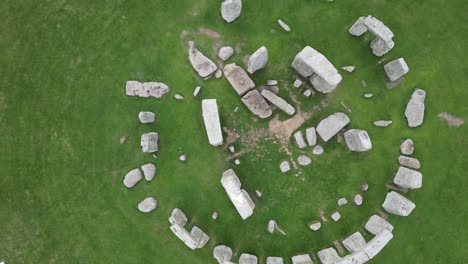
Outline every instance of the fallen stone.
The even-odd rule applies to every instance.
[[[155,120],[155,114],[152,112],[140,112],[138,116],[139,119],[141,123],[153,123]]]
[[[442,119],[447,121],[447,122],[450,127],[454,127],[456,128],[461,126],[464,124],[464,120],[448,113],[449,112],[443,112],[438,114],[438,117]]]
[[[207,57],[196,48],[195,49],[195,45],[193,41],[188,41],[189,47],[189,59],[191,63],[192,66],[199,75],[200,77],[205,78],[209,78],[217,69],[217,68],[216,64]]]
[[[186,156],[187,155],[183,154],[181,156],[180,154],[179,160],[182,161],[186,161]]]
[[[400,165],[406,167],[410,168],[411,169],[419,169],[421,165],[420,164],[419,160],[416,159],[411,157],[402,156],[400,155],[398,159]]]
[[[310,89],[306,89],[303,93],[304,96],[309,97],[311,96],[312,92],[312,90]]]
[[[267,85],[270,86],[276,86],[278,84],[277,80],[267,80]]]
[[[369,184],[365,183],[361,185],[361,190],[363,191],[367,191],[369,186],[367,185]]]
[[[322,264],[334,264],[339,261],[342,259],[340,258],[338,254],[334,248],[330,247],[319,251],[317,254]]]
[[[216,99],[203,99],[202,102],[202,114],[209,142],[212,146],[218,146],[223,144],[223,139],[219,116],[217,103]]]
[[[284,262],[283,263],[283,258],[279,257],[267,257],[266,264],[283,264]]]
[[[293,84],[294,87],[297,88],[301,87],[303,83],[302,80],[298,79],[296,79]]]
[[[148,97],[154,97],[159,99],[163,97],[165,94],[169,93],[170,89],[166,84],[158,82],[147,82],[143,83],[136,81],[127,81],[126,86],[126,95],[131,96],[135,96],[147,98]]]
[[[265,90],[269,91],[275,94],[276,95],[280,94],[279,93],[279,88],[277,86],[273,85],[270,86],[266,85],[267,86],[262,86],[258,87],[258,91],[261,93],[262,93],[264,89]]]
[[[355,70],[355,66],[344,66],[342,67],[341,68],[341,69],[347,72],[351,73]]]
[[[405,188],[414,189],[418,189],[422,187],[422,175],[420,172],[400,166],[394,178],[393,182],[399,186]]]
[[[390,191],[392,192],[387,193],[386,197],[382,206],[384,210],[395,215],[402,216],[408,216],[413,210],[416,207],[414,203],[405,197],[398,193],[394,191]]]
[[[371,93],[365,93],[364,96],[364,98],[369,99],[373,97],[373,94]]]
[[[146,181],[150,181],[155,177],[157,168],[156,167],[155,165],[151,163],[148,163],[141,166],[141,170],[143,171],[144,177]]]
[[[273,233],[275,231],[276,223],[274,220],[269,220],[268,225],[268,231],[269,233]]]
[[[334,211],[336,212],[332,213],[331,217],[336,223],[339,219],[340,221],[341,215],[338,211]]]
[[[261,93],[262,96],[274,105],[289,115],[294,115],[295,111],[294,107],[287,102],[282,98],[278,96],[272,92],[268,91],[269,90],[264,89]]]
[[[241,189],[241,183],[239,179],[233,170],[229,169],[223,173],[221,181],[223,187],[240,215],[244,220],[252,215],[255,207],[254,203],[248,194],[245,190]]]
[[[293,135],[296,143],[299,148],[302,149],[306,147],[307,145],[304,140],[303,134],[302,131],[298,131]]]
[[[155,198],[153,197],[148,197],[146,198],[138,204],[138,209],[139,211],[144,213],[148,213],[154,210],[157,206],[157,202]]]
[[[223,245],[219,245],[215,247],[213,251],[213,257],[217,260],[219,264],[222,264],[229,263],[233,255],[233,252],[231,248],[227,246]]]
[[[353,202],[357,205],[359,206],[362,205],[363,201],[363,197],[359,194],[356,194],[353,199]]]
[[[234,161],[235,165],[240,165],[240,160],[239,159],[235,159]]]
[[[389,242],[393,237],[393,235],[390,231],[386,230],[383,230],[383,231],[377,234],[373,239],[369,241],[363,249],[363,250],[367,255],[370,259],[374,258]]]
[[[391,232],[393,231],[394,227],[387,221],[381,217],[377,215],[372,215],[365,225],[365,229],[371,233],[371,234],[376,235],[385,229]]]
[[[184,97],[183,96],[179,94],[175,94],[174,97],[176,100],[184,100]]]
[[[223,72],[219,69],[217,70],[216,70],[215,74],[215,78],[218,79],[222,77],[223,76]]]
[[[200,94],[201,91],[201,87],[199,86],[197,87],[196,87],[193,93],[193,96],[196,97]]]
[[[393,122],[392,120],[380,120],[373,122],[373,125],[379,127],[386,127],[390,126]]]
[[[290,171],[291,168],[289,162],[287,161],[282,161],[280,164],[280,170],[282,173],[286,173],[286,172]]]
[[[403,58],[398,58],[400,59],[394,60],[384,65],[384,69],[387,76],[390,81],[396,81],[401,78],[409,72],[409,69],[406,63]]]
[[[406,107],[405,113],[405,117],[406,117],[408,122],[408,126],[412,128],[415,127],[420,126],[423,122],[424,119],[425,103],[426,92],[424,90],[420,89],[416,89],[413,93]]]
[[[146,133],[141,136],[140,145],[143,153],[150,153],[158,151],[158,142],[159,136],[157,132],[148,132],[150,133]]]
[[[245,94],[241,99],[241,100],[253,114],[263,119],[270,117],[272,115],[272,111],[271,108],[265,100],[258,90],[253,90]]]
[[[414,151],[414,143],[411,139],[407,139],[403,141],[403,142],[400,146],[400,148],[401,154],[406,155],[412,155]]]
[[[316,128],[316,130],[320,137],[326,142],[334,136],[350,122],[350,121],[349,117],[345,114],[341,112],[337,112],[321,120]]]
[[[344,198],[340,198],[337,202],[337,205],[341,207],[342,206],[346,205],[348,203],[347,199],[343,197]]]
[[[142,178],[142,176],[141,171],[137,168],[132,170],[125,175],[123,183],[127,188],[131,188],[135,186]]]
[[[309,146],[315,146],[317,143],[317,137],[315,127],[310,127],[305,130],[306,134],[306,139]]]
[[[314,222],[310,224],[309,228],[313,231],[318,231],[321,227],[321,223],[318,221],[314,221]]]
[[[316,145],[312,150],[312,152],[313,154],[318,156],[323,154],[324,152],[324,150],[322,146],[318,145]]]
[[[213,212],[212,217],[213,220],[217,220],[218,216],[218,212],[214,211],[216,212]]]
[[[224,20],[228,23],[230,23],[237,19],[240,15],[242,10],[242,1],[240,0],[224,0],[221,4],[221,15]]]
[[[300,155],[297,160],[299,164],[299,165],[303,166],[307,166],[311,164],[312,162],[311,158],[305,155]]]
[[[356,232],[354,233],[342,241],[345,248],[351,253],[357,252],[358,251],[362,249],[366,245],[366,241],[363,236],[360,232]]]
[[[268,52],[266,47],[262,46],[257,50],[249,57],[247,71],[251,74],[265,67],[268,61]]]
[[[235,147],[232,145],[230,146],[229,147],[229,151],[232,153],[236,152],[235,151]]]
[[[257,264],[258,262],[258,258],[254,255],[244,253],[240,256],[239,260],[239,264]]]
[[[345,140],[349,149],[349,150],[353,151],[362,152],[372,149],[372,144],[370,138],[368,134],[365,130],[354,129],[350,129],[344,133]]]
[[[255,88],[255,84],[254,83],[245,71],[234,63],[229,64],[225,65],[224,70],[224,74],[227,79],[238,95],[242,96],[244,95],[251,90]]]
[[[234,55],[234,50],[233,48],[229,46],[221,47],[218,53],[218,56],[222,61],[226,61],[227,60]]]
[[[280,19],[277,20],[277,21],[280,26],[287,32],[290,32],[291,30],[291,29],[285,22]]]
[[[291,259],[293,264],[314,264],[309,254],[305,254],[301,255],[293,256]]]

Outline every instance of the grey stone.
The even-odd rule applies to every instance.
[[[365,93],[364,96],[364,98],[369,99],[373,97],[373,94],[371,93]]]
[[[277,80],[267,80],[267,85],[270,86],[276,86],[278,84]]]
[[[310,127],[305,130],[306,134],[306,139],[309,146],[315,146],[317,143],[317,137],[315,127]]]
[[[356,232],[354,233],[342,241],[345,248],[351,253],[352,253],[356,252],[360,250],[366,245],[366,241],[363,236],[360,232]]]
[[[300,155],[297,160],[299,164],[299,165],[303,166],[307,166],[311,164],[312,163],[312,159],[309,157],[305,155]]]
[[[302,149],[306,147],[307,145],[304,140],[303,134],[302,131],[298,131],[293,135],[296,143],[299,148]]]
[[[215,247],[213,251],[213,257],[217,260],[219,264],[224,264],[230,261],[233,255],[233,252],[231,248],[227,246],[223,245],[219,245]]]
[[[141,136],[140,144],[141,148],[144,153],[150,153],[158,151],[158,142],[159,136],[157,132],[148,132],[150,133],[146,133]]]
[[[343,198],[338,199],[337,204],[337,205],[341,207],[342,206],[346,205],[348,203],[347,199],[343,197]]]
[[[268,52],[266,47],[262,46],[257,50],[249,57],[247,71],[251,74],[265,67],[268,61]]]
[[[402,154],[407,155],[412,155],[414,151],[414,143],[411,138],[410,140],[409,138],[405,140],[404,140],[400,146],[400,150]]]
[[[140,170],[137,168],[132,170],[126,174],[123,181],[124,185],[128,188],[132,188],[133,187],[142,179],[142,175]]]
[[[222,180],[221,178],[221,183],[236,209],[240,215],[244,220],[252,215],[255,207],[255,205],[248,193],[245,190],[241,189],[241,183],[234,170],[230,169],[223,173]]]
[[[219,49],[218,56],[222,61],[226,61],[227,60],[234,55],[234,51],[233,47],[230,46],[226,46]]]
[[[401,78],[409,72],[409,68],[403,58],[399,58],[399,59],[394,60],[384,65],[384,69],[387,76],[390,81],[396,81]]]
[[[253,114],[263,119],[270,117],[272,115],[272,111],[270,107],[258,90],[252,90],[243,96],[241,100]]]
[[[420,89],[416,89],[413,93],[406,107],[405,112],[405,116],[408,122],[408,126],[412,128],[415,127],[420,126],[423,122],[424,119],[425,103],[426,92],[424,90]]]
[[[349,150],[353,151],[362,152],[372,149],[372,144],[369,136],[367,132],[363,130],[355,129],[350,129],[344,133],[345,140],[349,149]]]
[[[293,84],[294,87],[297,88],[301,87],[303,83],[302,80],[298,79],[296,79]]]
[[[309,225],[309,228],[313,231],[318,231],[321,227],[321,223],[319,221],[315,221]]]
[[[268,85],[265,86],[262,86],[258,87],[258,91],[261,93],[262,93],[264,89],[265,90],[269,91],[275,94],[276,95],[280,94],[279,93],[279,88],[277,86],[273,85],[270,86]]]
[[[138,116],[139,119],[141,123],[153,123],[155,120],[155,114],[152,112],[140,112]]]
[[[366,223],[365,225],[365,229],[369,232],[374,235],[376,235],[385,229],[391,232],[393,231],[394,227],[388,221],[377,215],[372,215]]]
[[[340,258],[338,254],[334,248],[330,247],[319,251],[317,254],[322,264],[333,264],[340,260],[342,259]]]
[[[287,32],[290,32],[291,30],[291,29],[285,22],[280,19],[277,20],[277,21],[280,26]]]
[[[373,125],[379,127],[386,127],[390,126],[393,122],[392,120],[380,120],[373,122]]]
[[[218,212],[214,211],[216,212],[213,212],[212,217],[213,220],[217,220],[218,216]]]
[[[245,71],[234,63],[232,63],[224,66],[224,74],[227,79],[238,95],[242,96],[244,95],[249,91],[255,88],[255,84]]]
[[[318,145],[316,145],[312,150],[312,152],[313,154],[318,156],[323,154],[324,152],[324,150],[322,146]]]
[[[258,263],[258,259],[255,255],[243,253],[240,257],[239,260],[239,264],[256,264]]]
[[[276,226],[276,222],[273,220],[269,220],[268,225],[268,231],[269,233],[273,233],[275,230]]]
[[[351,73],[355,70],[355,66],[351,65],[352,66],[345,66],[341,67],[341,69],[347,72]]]
[[[358,194],[356,194],[353,199],[353,202],[357,205],[359,206],[362,205],[363,201],[363,199],[362,195]]]
[[[141,170],[143,171],[144,177],[146,181],[150,181],[155,177],[157,169],[155,165],[151,163],[148,163],[141,166]]]
[[[194,91],[193,94],[194,97],[196,97],[200,94],[201,90],[201,87],[199,86],[197,86]]]
[[[266,264],[283,264],[284,262],[283,263],[283,258],[279,257],[267,257]]]
[[[336,211],[332,213],[331,218],[336,222],[340,220],[341,218],[341,214],[337,211]]]
[[[326,142],[334,136],[350,122],[350,121],[349,117],[345,114],[341,112],[337,112],[321,120],[316,128],[316,130],[320,137]]]
[[[242,10],[242,1],[240,0],[224,0],[221,4],[221,15],[224,20],[228,23],[230,23],[237,19],[240,15]]]
[[[390,191],[392,192],[387,193],[386,197],[382,206],[384,210],[395,215],[402,216],[408,216],[413,210],[416,207],[414,203],[405,197],[398,193],[394,191]]]
[[[361,80],[361,83],[364,88],[367,88],[367,84],[365,80]]]
[[[366,263],[368,260],[369,262],[369,257],[367,255],[362,249],[351,254],[346,256],[339,261],[335,262],[337,264],[359,264]]]
[[[290,165],[288,161],[282,161],[280,164],[280,171],[283,173],[285,173],[291,170],[291,169]]]
[[[202,102],[202,114],[209,142],[212,146],[219,146],[223,144],[223,139],[218,108],[216,99],[203,99]]]
[[[232,153],[236,152],[235,151],[235,147],[232,145],[230,146],[229,147],[229,151]]]
[[[171,215],[168,220],[171,224],[172,225],[176,224],[182,226],[182,227],[185,226],[188,221],[187,217],[184,212],[180,209],[175,207],[171,213]]]
[[[373,54],[379,57],[387,53],[394,47],[394,43],[392,39],[394,35],[392,31],[389,28],[376,18],[369,15],[370,16],[364,17],[359,17],[349,30],[349,33],[354,36],[360,36],[368,30],[377,37],[371,42],[370,47],[372,48]]]
[[[369,184],[365,183],[361,185],[361,190],[363,191],[367,191],[369,186],[367,185]]]
[[[166,84],[158,82],[149,82],[141,83],[137,81],[127,81],[126,86],[126,95],[131,96],[135,96],[147,98],[148,97],[154,97],[159,99],[161,98],[166,94],[170,92],[170,89]]]
[[[420,172],[400,166],[394,178],[393,182],[399,186],[405,188],[414,189],[418,189],[422,187],[422,175]]]
[[[398,159],[400,165],[407,167],[411,169],[419,169],[421,165],[420,164],[419,160],[416,159],[411,157],[402,156],[400,155]]]
[[[371,240],[367,243],[363,250],[367,255],[370,259],[374,258],[389,242],[393,237],[393,235],[390,231],[386,230],[384,230],[379,233]]]
[[[287,102],[282,98],[276,95],[276,94],[265,89],[261,92],[261,95],[271,103],[276,106],[283,111],[289,115],[294,115],[295,111],[294,107]]]
[[[304,96],[309,97],[311,96],[312,92],[312,90],[310,89],[306,89],[303,93]]]
[[[157,202],[155,198],[153,197],[148,197],[146,198],[138,204],[138,209],[139,211],[144,213],[148,213],[154,210],[157,206]]]
[[[293,264],[314,264],[309,254],[303,254],[301,255],[297,255],[292,257],[291,259]]]
[[[205,78],[209,78],[217,69],[217,68],[216,64],[212,61],[196,48],[194,42],[192,41],[188,41],[189,47],[189,59],[192,65],[192,66],[199,75],[200,77]]]

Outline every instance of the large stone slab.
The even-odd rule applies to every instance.
[[[208,138],[210,144],[214,146],[218,146],[223,144],[223,139],[219,116],[217,103],[216,99],[203,99],[202,102],[202,114]]]
[[[424,119],[425,103],[426,92],[424,90],[420,89],[416,89],[413,93],[406,107],[405,112],[405,116],[408,122],[408,126],[411,127],[415,127],[420,126],[423,122]]]
[[[197,226],[193,226],[191,231],[189,233],[184,227],[187,222],[187,218],[183,211],[177,208],[172,211],[169,221],[171,223],[170,230],[185,244],[192,249],[196,249],[203,248],[207,244],[210,239],[208,235],[199,228]]]
[[[369,241],[363,249],[364,252],[368,255],[369,259],[373,259],[390,241],[393,237],[393,235],[390,231],[386,230],[383,230],[378,234],[371,240]]]
[[[132,170],[126,174],[123,181],[124,185],[128,188],[132,188],[133,187],[142,179],[142,175],[140,170],[137,168]]]
[[[305,143],[302,131],[298,131],[293,135],[295,140],[295,141],[297,145],[300,149],[306,148],[307,146],[306,141]]]
[[[135,96],[147,98],[148,97],[154,97],[158,99],[162,98],[164,95],[170,92],[170,89],[166,84],[158,82],[146,82],[142,83],[138,81],[127,81],[126,84],[126,95],[131,96]]]
[[[153,123],[155,120],[155,114],[153,112],[143,111],[141,113],[140,111],[138,117],[140,121],[140,122],[145,124],[146,123]]]
[[[169,219],[168,219],[171,224],[172,225],[177,224],[183,227],[184,226],[185,226],[188,221],[187,217],[184,212],[180,209],[178,208],[174,208],[172,211],[170,216]]]
[[[237,19],[240,15],[242,10],[242,1],[240,0],[224,0],[221,4],[221,15],[224,20],[228,23],[230,23]]]
[[[155,198],[153,197],[147,197],[138,204],[138,209],[139,211],[144,213],[148,213],[154,210],[157,206],[157,202]]]
[[[359,231],[354,233],[342,241],[343,242],[343,246],[351,253],[352,253],[356,252],[360,250],[366,245],[366,241],[361,233]]]
[[[401,143],[400,148],[401,154],[406,155],[412,155],[414,151],[414,144],[413,140],[408,138],[409,139],[406,139]]]
[[[238,95],[242,96],[244,95],[251,90],[255,88],[255,84],[249,76],[242,68],[233,63],[224,66],[224,74],[227,79]]]
[[[394,178],[393,182],[399,186],[405,188],[414,189],[418,189],[422,187],[422,174],[418,171],[407,168],[400,166]]]
[[[340,260],[335,263],[338,264],[360,264],[365,263],[370,260],[366,253],[362,250],[359,251],[358,251],[346,256]]]
[[[189,59],[192,65],[192,66],[199,75],[200,77],[205,78],[205,79],[210,77],[217,69],[217,67],[215,63],[207,57],[195,47],[195,45],[193,41],[188,41],[189,47]]]
[[[260,93],[258,90],[252,90],[243,96],[241,100],[253,114],[263,119],[270,117],[272,114],[272,110],[270,106],[268,104],[265,99]]]
[[[266,264],[282,264],[284,263],[283,258],[279,257],[267,257]]]
[[[245,220],[252,215],[255,207],[255,205],[248,193],[245,190],[241,189],[241,183],[234,170],[230,169],[224,172],[222,176],[221,183],[225,190],[241,217]]]
[[[408,199],[400,194],[394,191],[390,191],[392,192],[387,193],[386,197],[382,206],[387,212],[400,216],[408,216],[413,210],[416,206],[413,202]]]
[[[319,251],[317,254],[320,260],[323,264],[335,264],[336,262],[341,260],[341,258],[338,254],[334,248],[330,247]]]
[[[219,49],[218,56],[221,60],[225,61],[227,60],[234,55],[234,49],[230,46],[226,46]]]
[[[258,259],[255,255],[243,253],[240,257],[239,260],[239,264],[256,264],[258,263]]]
[[[261,95],[270,102],[289,115],[294,115],[295,111],[294,107],[287,102],[285,100],[274,93],[268,90],[264,89],[263,91],[262,89]]]
[[[399,59],[394,60],[384,65],[384,69],[387,76],[389,80],[393,82],[396,81],[401,78],[409,72],[409,68],[404,59],[403,58],[399,58]]]
[[[388,221],[377,215],[372,215],[366,223],[365,225],[365,229],[369,232],[374,235],[376,235],[385,229],[391,232],[392,232],[394,228],[393,225],[388,222]]]
[[[421,165],[420,164],[419,160],[418,160],[415,158],[404,156],[400,155],[398,159],[400,165],[407,167],[411,169],[419,169]]]
[[[311,128],[307,128],[305,132],[306,132],[306,139],[309,146],[315,146],[317,143],[317,138],[316,131],[315,127],[309,127]]]
[[[345,114],[341,112],[337,112],[321,120],[316,128],[316,130],[320,137],[326,142],[332,138],[334,136],[350,122],[350,121],[349,117]]]
[[[155,177],[157,168],[156,167],[155,165],[151,163],[148,163],[141,166],[141,168],[142,170],[146,181],[150,181]]]
[[[303,254],[301,255],[297,255],[292,257],[291,259],[293,264],[314,264],[309,254]]]
[[[213,257],[217,260],[219,264],[225,264],[225,263],[230,261],[232,257],[233,253],[232,249],[230,247],[223,245],[219,245],[215,247],[213,251]]]
[[[249,57],[247,71],[251,74],[265,67],[268,61],[268,52],[266,47],[262,46],[257,50]]]
[[[365,130],[353,129],[351,129],[344,133],[345,140],[350,151],[363,152],[372,149],[372,145],[371,140],[368,134]]]
[[[150,133],[146,133],[141,136],[140,144],[141,148],[144,153],[150,153],[158,151],[158,142],[159,136],[157,132],[148,132]]]

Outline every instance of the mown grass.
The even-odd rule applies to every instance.
[[[468,27],[464,12],[467,6],[463,1],[317,1],[245,1],[242,17],[233,24],[224,24],[219,17],[219,1],[114,1],[105,3],[93,1],[5,1],[0,4],[0,63],[0,151],[0,258],[10,263],[213,263],[212,248],[221,242],[235,249],[235,261],[242,252],[256,253],[263,262],[271,254],[286,258],[299,253],[313,253],[360,229],[370,215],[379,209],[397,166],[398,146],[403,138],[412,137],[416,144],[415,156],[423,163],[424,187],[407,195],[418,206],[411,216],[404,218],[389,216],[395,227],[395,238],[373,263],[464,263],[468,257],[466,223],[467,127],[451,128],[437,117],[437,113],[446,111],[466,119],[468,115],[467,69],[463,51]],[[300,177],[279,172],[278,163],[287,157],[269,140],[259,142],[260,148],[241,157],[241,165],[235,168],[245,188],[253,195],[257,189],[263,192],[253,216],[242,222],[219,184],[222,171],[235,165],[224,160],[229,153],[224,149],[211,147],[207,141],[201,117],[200,99],[217,97],[223,125],[237,130],[267,127],[267,121],[254,121],[225,79],[202,81],[188,63],[185,41],[192,38],[202,51],[214,59],[213,44],[240,45],[242,51],[231,60],[243,65],[241,58],[264,44],[270,53],[269,67],[253,76],[258,85],[269,79],[279,79],[291,84],[295,77],[288,64],[303,46],[310,45],[323,53],[335,66],[356,65],[357,71],[351,74],[343,73],[344,79],[338,90],[327,98],[329,106],[309,119],[303,127],[315,125],[322,116],[342,109],[341,100],[352,108],[351,126],[368,130],[375,146],[371,152],[359,154],[349,152],[334,140],[324,145],[325,151]],[[371,37],[353,38],[346,31],[358,16],[371,14],[383,20],[395,33],[396,47],[384,57],[384,62],[404,56],[411,70],[403,85],[393,90],[385,89],[381,59],[373,56],[368,47]],[[182,208],[190,218],[189,226],[196,223],[212,237],[205,249],[191,251],[170,233],[167,218],[174,207]],[[362,207],[350,206],[340,209],[343,217],[339,223],[327,222],[319,233],[308,232],[307,223],[318,218],[319,207],[329,213],[336,209],[335,202],[341,196],[352,197],[364,180],[370,183]],[[130,79],[163,81],[172,88],[172,93],[162,100],[129,98],[124,95],[124,83]],[[406,102],[416,86],[427,90],[425,122],[421,127],[409,130],[403,115]],[[153,181],[140,183],[130,191],[123,187],[122,178],[127,171],[150,161],[157,163],[159,173]],[[152,129],[161,134],[160,150],[156,159],[139,151],[139,135]],[[306,99],[290,85],[281,84],[280,93],[286,97],[288,88],[301,100],[303,110],[309,110],[325,97],[319,95]],[[149,194],[158,198],[158,209],[148,216],[137,212],[136,204]],[[137,113],[143,109],[157,112],[157,122],[153,125],[138,124]],[[288,235],[267,234],[267,220],[275,218]],[[194,33],[201,26],[221,33],[219,40]],[[375,128],[370,124],[377,119],[392,119],[394,123],[390,128]],[[292,32],[284,33],[275,22],[280,17],[291,26]],[[203,86],[201,98],[192,98],[193,87]],[[187,97],[183,102],[172,100],[175,91]],[[177,161],[181,151],[188,155],[187,163]],[[217,222],[210,219],[215,209],[221,214]],[[368,101],[361,96],[370,91],[376,96]],[[312,151],[294,149],[294,156]],[[122,146],[118,140],[124,134],[127,140]],[[193,32],[181,39],[183,30]],[[366,80],[368,87],[362,89],[361,80]],[[241,106],[237,114],[231,112],[236,106]],[[238,150],[248,147],[235,143]]]

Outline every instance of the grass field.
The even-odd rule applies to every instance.
[[[465,263],[468,258],[467,205],[468,127],[451,128],[436,115],[446,111],[464,119],[468,118],[467,66],[464,48],[468,39],[467,2],[458,0],[394,1],[245,1],[242,16],[232,24],[223,23],[219,14],[219,1],[64,1],[3,0],[0,5],[0,124],[0,260],[12,263],[213,263],[212,250],[218,244],[227,244],[235,250],[234,262],[244,252],[257,254],[264,264],[266,256],[282,256],[289,262],[292,255],[316,252],[362,228],[368,217],[379,210],[396,168],[400,141],[410,136],[416,144],[415,157],[422,161],[423,188],[406,194],[418,206],[408,218],[389,216],[395,238],[371,263]],[[267,128],[269,121],[253,119],[225,78],[202,81],[188,63],[186,40],[193,39],[201,51],[215,59],[215,45],[239,45],[241,51],[230,60],[244,66],[241,58],[265,44],[271,54],[267,68],[252,76],[257,85],[268,79],[282,80],[279,94],[289,99],[288,90],[301,101],[301,109],[308,111],[325,98],[329,106],[317,112],[301,127],[314,126],[324,115],[343,110],[341,100],[352,108],[350,127],[368,130],[374,146],[371,152],[351,153],[334,139],[323,145],[326,154],[314,158],[314,164],[297,176],[279,173],[279,162],[288,157],[272,139],[259,140],[256,147],[248,146],[240,140],[233,145],[239,150],[251,148],[251,152],[240,157],[241,166],[225,161],[229,151],[209,146],[201,116],[201,98],[217,98],[223,125],[245,136]],[[324,54],[336,66],[357,65],[353,74],[342,72],[344,79],[337,91],[327,97],[317,94],[308,100],[291,85],[295,77],[289,65],[296,54],[308,44]],[[395,32],[395,48],[381,59],[373,56],[369,48],[371,35],[359,38],[351,37],[346,31],[358,17],[372,13]],[[264,196],[255,199],[255,214],[245,222],[240,219],[219,182],[222,172],[233,167],[251,196],[260,189]],[[167,219],[173,207],[179,207],[189,215],[189,225],[198,225],[212,238],[204,249],[191,251],[170,232]],[[343,219],[336,223],[329,220],[319,232],[312,233],[306,225],[319,218],[318,210],[323,209],[328,214],[336,209],[336,200],[343,196],[350,198],[365,180],[370,184],[362,207],[350,205],[340,209]],[[125,82],[132,79],[161,81],[168,84],[173,91],[162,100],[127,97],[124,92]],[[419,87],[427,91],[424,125],[409,130],[404,117],[404,108],[413,90]],[[411,69],[405,82],[393,90],[385,89],[383,63],[403,56]],[[150,161],[158,165],[158,174],[152,182],[141,182],[131,190],[121,183],[126,172]],[[156,159],[139,149],[140,134],[149,131],[160,132],[160,149]],[[135,205],[149,194],[157,197],[158,209],[150,214],[139,213]],[[157,123],[150,125],[138,124],[137,113],[144,110],[157,112]],[[268,219],[275,219],[288,235],[269,234],[266,229]],[[373,128],[372,121],[391,118],[394,123],[388,128]],[[275,23],[280,17],[291,26],[292,32],[286,33]],[[221,37],[215,38],[198,32],[200,26],[218,32]],[[191,96],[195,86],[203,86],[200,99]],[[294,157],[312,150],[301,151],[290,141]],[[189,159],[184,164],[177,159],[182,151]],[[173,100],[174,93],[185,95],[185,101]],[[375,97],[368,101],[361,96],[371,91]],[[211,213],[219,211],[219,220],[212,221]],[[127,136],[124,144],[119,143],[120,136]],[[361,87],[361,80],[367,81],[368,88]]]

